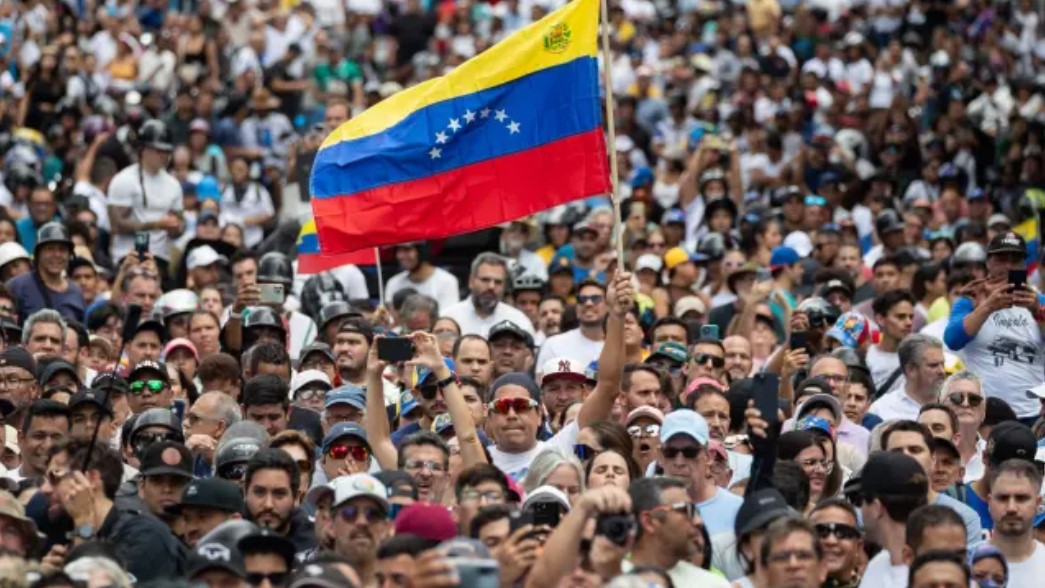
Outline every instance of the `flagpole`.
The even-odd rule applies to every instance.
[[[609,149],[612,192],[611,197],[614,215],[614,227],[618,268],[624,270],[625,264],[621,207],[619,197],[618,166],[615,147],[616,136],[612,76],[612,59],[609,42],[609,35],[608,0],[600,0],[601,22],[601,35],[603,58],[603,66],[605,85],[605,104]]]
[[[385,301],[382,266],[380,254],[380,250],[378,247],[374,247],[375,262],[377,271],[377,275],[379,295],[379,302],[378,307],[384,306]]]

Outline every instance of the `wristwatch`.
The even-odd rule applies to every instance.
[[[457,375],[455,372],[451,371],[449,376],[444,379],[437,381],[435,385],[439,389],[444,389],[452,383],[460,383]]]
[[[71,533],[69,538],[73,539],[77,538],[86,541],[93,539],[95,535],[95,530],[93,526],[89,524],[85,524],[78,527]]]

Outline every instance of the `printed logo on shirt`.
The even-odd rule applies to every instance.
[[[1033,364],[1038,352],[1037,348],[1032,345],[1014,338],[1003,336],[998,336],[986,347],[993,357],[995,366],[1002,367],[1007,360],[1017,363]]]

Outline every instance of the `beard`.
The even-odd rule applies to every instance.
[[[487,313],[493,312],[499,301],[495,295],[489,295],[473,291],[471,297],[473,305],[476,310]]]

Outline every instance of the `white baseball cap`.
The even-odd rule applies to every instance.
[[[186,265],[187,269],[190,270],[211,265],[219,262],[226,263],[228,258],[216,252],[210,245],[203,245],[192,250],[189,254]]]
[[[558,357],[549,360],[543,365],[540,371],[539,385],[543,385],[547,381],[553,378],[561,378],[568,379],[580,382],[587,382],[587,377],[584,363],[580,360],[574,358],[562,357]]]
[[[291,383],[291,391],[295,394],[301,388],[308,384],[319,382],[325,385],[328,390],[332,389],[333,387],[326,373],[319,370],[309,369],[298,372],[294,376]]]
[[[648,253],[642,255],[636,260],[635,269],[636,272],[643,270],[651,270],[655,272],[660,272],[663,267],[663,262],[660,256]]]
[[[336,478],[327,485],[314,487],[306,494],[305,501],[310,504],[315,505],[324,497],[333,494],[332,506],[336,507],[354,498],[361,496],[369,497],[375,500],[384,508],[386,512],[390,509],[387,488],[377,479],[369,474],[359,473]]]

